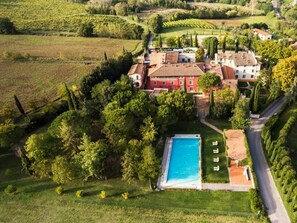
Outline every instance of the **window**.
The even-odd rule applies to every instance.
[[[254,75],[251,75],[251,78],[254,78]]]
[[[166,82],[162,82],[163,85],[166,85]]]
[[[136,76],[136,80],[139,80],[139,76],[137,74]]]
[[[191,93],[193,90],[193,88],[191,86],[189,90],[190,90]]]
[[[183,81],[180,81],[179,84],[182,85],[183,85]]]
[[[175,84],[173,80],[171,83],[173,86]]]
[[[252,69],[252,72],[254,72],[254,69]]]
[[[182,62],[185,62],[185,60],[186,59],[182,58]]]
[[[158,82],[154,81],[154,85],[157,85],[157,83]]]
[[[191,62],[190,58],[188,58],[188,62]]]
[[[236,70],[236,74],[237,73],[240,71]]]
[[[190,85],[193,85],[193,81],[191,79],[189,82]]]
[[[246,75],[243,75],[243,78],[246,78]]]
[[[236,78],[238,78],[238,75],[235,75]]]
[[[247,72],[245,71],[247,70],[243,70],[243,73]]]

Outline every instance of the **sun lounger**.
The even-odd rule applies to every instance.
[[[219,161],[219,157],[215,157],[217,158],[213,158],[213,162],[214,162],[218,163]]]
[[[217,148],[218,149],[214,149],[213,152],[215,154],[219,153],[219,149]]]
[[[218,141],[216,141],[212,142],[212,144],[213,146],[217,146],[218,145]]]
[[[218,166],[214,167],[213,168],[214,171],[219,171],[220,169],[220,167]]]

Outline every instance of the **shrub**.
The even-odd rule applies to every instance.
[[[15,26],[14,26],[13,22],[11,22],[9,18],[0,18],[0,34],[15,34],[16,32]]]
[[[57,186],[55,190],[58,195],[62,195],[64,192],[64,188],[61,186]]]
[[[101,191],[99,195],[99,196],[101,199],[105,199],[106,197],[106,191]]]
[[[6,169],[4,174],[7,176],[11,175],[13,172],[11,169]]]
[[[130,193],[126,192],[122,194],[123,199],[126,200],[129,198],[129,194]]]
[[[5,193],[8,194],[12,194],[16,192],[17,188],[16,187],[12,185],[8,185],[4,190]]]
[[[76,197],[81,198],[85,195],[83,190],[80,190],[76,191]]]
[[[251,189],[249,190],[250,206],[252,210],[255,214],[258,214],[259,210],[261,216],[265,216],[265,213],[264,206],[261,199],[259,194],[257,190],[255,189]]]

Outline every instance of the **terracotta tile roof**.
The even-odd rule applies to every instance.
[[[244,131],[242,130],[226,130],[225,132],[227,149],[228,153],[228,157],[232,158],[230,159],[241,160],[247,158],[247,154],[244,141]]]
[[[160,77],[160,76],[164,77],[168,77],[187,76],[200,76],[204,74],[205,72],[204,67],[204,63],[180,63],[176,64],[163,64],[155,66],[149,69],[148,76],[151,77]]]
[[[236,80],[236,79],[233,68],[232,68],[228,66],[223,66],[222,69],[223,75],[223,79],[231,79]]]
[[[206,66],[207,72],[216,74],[216,75],[220,77],[220,79],[223,79],[223,74],[221,69],[221,65],[217,64],[215,64],[212,60],[210,64],[206,64]]]
[[[224,53],[218,53],[218,59],[233,60],[235,65],[238,66],[250,66],[257,65],[258,63],[253,54],[245,52],[240,52],[236,53],[232,52],[228,52]]]
[[[178,61],[179,52],[175,51],[176,52],[152,52],[150,55],[150,64],[153,65],[158,65],[166,63],[170,63],[174,64],[179,62]]]
[[[133,65],[132,65],[128,73],[128,75],[132,75],[136,73],[138,74],[142,74],[144,69],[144,65],[142,64],[135,64]]]
[[[271,34],[267,32],[260,29],[255,28],[254,30],[253,28],[253,31],[260,34],[265,36],[270,35],[271,35]]]

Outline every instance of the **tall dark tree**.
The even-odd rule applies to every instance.
[[[14,22],[11,22],[9,18],[0,18],[0,34],[15,34],[17,32],[13,23]]]
[[[177,47],[180,48],[181,48],[181,42],[180,37],[177,37]]]
[[[106,52],[104,50],[104,58],[106,62],[108,59]]]
[[[210,95],[209,102],[210,100],[209,105],[209,111],[210,117],[212,115],[212,111],[214,104],[214,97],[212,89],[210,92]]]
[[[248,50],[252,50],[252,39],[251,36],[248,40]]]
[[[72,100],[71,93],[66,84],[64,84],[66,93],[67,101],[69,110],[74,110],[74,108]]]
[[[195,34],[193,46],[195,47],[199,47],[198,38],[199,37]]]
[[[157,34],[161,32],[163,27],[163,17],[161,15],[157,14],[155,14],[151,15],[148,19],[148,25],[150,29],[153,33]]]
[[[21,103],[20,102],[16,95],[14,95],[14,99],[17,107],[20,113],[25,116],[26,115]]]
[[[77,98],[72,90],[68,90],[70,91],[71,100],[74,110],[78,110],[78,102]]]
[[[194,43],[193,45],[193,41],[192,34],[190,34],[190,46],[193,47]]]
[[[238,53],[239,49],[239,42],[237,38],[235,41],[235,53]]]
[[[256,88],[255,86],[254,96],[252,110],[255,114],[259,109],[259,102],[260,86],[261,86],[260,83],[261,82],[257,83]]]
[[[222,52],[225,53],[226,49],[226,37],[223,38]]]
[[[163,45],[162,41],[162,38],[160,34],[159,37],[159,46],[161,49]]]

